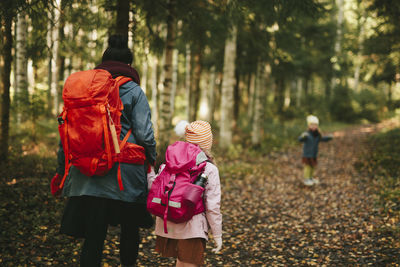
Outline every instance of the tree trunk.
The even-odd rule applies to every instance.
[[[10,109],[10,79],[12,59],[12,18],[11,14],[7,14],[1,18],[1,20],[3,27],[0,27],[0,29],[4,27],[4,32],[2,32],[2,49],[3,62],[4,64],[2,68],[1,83],[2,98],[1,113],[1,128],[0,151],[0,161],[4,162],[8,160],[9,131]]]
[[[364,45],[364,34],[365,30],[366,12],[364,9],[362,12],[363,13],[359,15],[357,22],[358,32],[358,38],[357,42],[358,46],[358,50],[357,55],[355,59],[355,63],[354,82],[354,89],[357,93],[359,88],[360,75],[360,71],[361,69]],[[361,5],[361,1],[358,1],[358,10],[363,9]]]
[[[249,88],[248,104],[247,108],[248,126],[251,123],[254,115],[254,105],[255,91],[256,79],[257,73],[255,74],[251,74]]]
[[[344,15],[344,0],[335,0],[336,2],[336,6],[338,10],[337,15],[337,22],[336,37],[334,47],[334,52],[333,69],[333,73],[331,83],[331,87],[334,91],[336,89],[335,88],[338,84],[338,73],[340,69],[340,65],[339,60],[341,56],[341,52],[342,48],[341,44],[342,42],[342,30]],[[331,97],[327,95],[328,99]]]
[[[59,32],[60,20],[61,0],[56,0],[54,4],[55,6],[53,11],[54,17],[53,16],[52,38],[52,42],[51,65],[51,94],[53,98],[53,107],[52,114],[56,116],[59,112],[59,95],[58,88],[59,74],[59,70],[57,62],[59,47]]]
[[[117,10],[116,27],[115,32],[122,35],[126,37],[126,40],[128,40],[129,22],[130,2],[130,0],[117,0]]]
[[[162,99],[161,106],[159,138],[159,150],[162,154],[164,152],[168,144],[169,140],[169,135],[168,133],[171,128],[171,122],[172,118],[171,109],[171,104],[170,97],[171,99],[172,81],[173,70],[172,66],[173,52],[175,44],[175,30],[176,26],[175,9],[175,0],[168,0],[167,33],[165,51],[164,74],[165,75],[163,83],[163,90],[161,98]]]
[[[154,56],[153,60],[149,61],[153,63],[152,65],[150,81],[151,81],[151,89],[152,95],[151,99],[152,107],[152,121],[154,129],[155,135],[157,138],[158,134],[158,92],[157,75],[158,61],[157,57]]]
[[[235,71],[235,80],[236,80],[234,88],[234,95],[233,114],[233,129],[236,129],[239,118],[240,106],[240,87],[239,89],[240,83],[240,76],[239,71],[237,68]]]
[[[173,117],[175,108],[175,98],[177,89],[178,79],[178,58],[179,54],[178,53],[178,49],[174,49],[173,52],[172,74],[171,95],[170,99],[171,113],[171,118]]]
[[[252,123],[252,127],[251,140],[252,146],[256,148],[260,147],[261,139],[261,135],[262,127],[261,129],[262,116],[264,112],[264,108],[266,99],[265,95],[266,75],[270,74],[270,65],[264,66],[262,64],[258,63],[254,89],[254,117]],[[265,71],[269,72],[267,72],[265,76]]]
[[[235,82],[235,70],[236,48],[237,30],[236,26],[233,26],[230,32],[230,34],[225,43],[224,59],[223,74],[222,89],[221,102],[221,117],[220,140],[220,148],[228,148],[232,143],[233,102],[233,97]]]
[[[216,95],[215,89],[215,85],[216,75],[215,66],[213,66],[210,71],[210,78],[208,88],[208,98],[207,96],[208,102],[208,116],[207,120],[211,125],[214,119],[214,114],[215,106],[214,108],[215,98],[215,93]]]
[[[58,100],[59,98],[62,102],[62,95],[63,85],[65,77],[65,69],[66,59],[62,52],[61,54],[60,51],[60,47],[58,48],[57,57],[58,74],[57,77],[57,86]],[[61,12],[60,17],[60,21],[58,29],[58,34],[59,44],[63,43],[65,39],[65,31],[66,21],[65,17],[64,12]],[[66,0],[61,0],[61,11],[65,10]],[[57,107],[59,108],[60,106],[60,100]],[[57,110],[57,115],[59,114]]]
[[[50,9],[48,13],[49,18],[48,20],[47,29],[47,33],[46,40],[47,38],[48,59],[48,71],[47,75],[48,79],[47,83],[48,87],[47,98],[47,113],[50,117],[51,116],[53,108],[53,99],[51,87],[52,85],[52,62],[53,64],[52,57],[52,48],[53,44],[52,39],[53,25],[52,21],[53,15],[53,11]]]
[[[193,90],[191,90],[192,94],[192,100],[193,98],[192,105],[192,111],[190,119],[190,121],[195,121],[197,118],[198,114],[200,97],[201,93],[200,83],[202,70],[202,51],[199,50],[194,56],[194,65],[193,76],[193,80],[191,84],[193,86]]]
[[[192,100],[191,87],[191,52],[190,45],[188,44],[186,45],[185,70],[186,68],[185,75],[185,80],[186,96],[186,100],[187,104],[186,109],[187,119],[190,123],[191,115],[191,110],[192,103],[191,98]]]
[[[279,77],[276,81],[275,100],[278,114],[282,114],[284,105],[285,91],[285,82],[283,77]]]
[[[149,69],[149,63],[148,65],[149,57],[149,49],[147,45],[145,47],[145,58],[142,67],[142,68],[141,87],[146,94],[147,94],[147,84]]]
[[[309,95],[309,83],[310,79],[308,76],[304,78],[304,93],[305,99],[307,99]]]
[[[302,90],[303,80],[300,76],[298,79],[297,77],[297,96],[296,107],[300,107],[302,102]]]
[[[14,86],[15,90],[15,94],[14,99],[16,108],[17,116],[17,127],[21,122],[22,114],[28,114],[25,112],[29,106],[28,78],[27,76],[28,70],[28,64],[27,49],[26,45],[27,41],[27,20],[25,12],[22,12],[17,15],[16,40],[16,70],[15,68],[16,77]]]
[[[297,78],[295,77],[293,77],[290,84],[290,90],[289,101],[289,105],[286,107],[292,107],[296,105],[297,101]]]

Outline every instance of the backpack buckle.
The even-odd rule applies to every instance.
[[[58,122],[59,125],[63,125],[65,122],[65,121],[61,116],[57,118]]]

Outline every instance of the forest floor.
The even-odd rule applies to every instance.
[[[389,212],[383,212],[377,201],[378,186],[368,173],[360,169],[371,151],[368,145],[369,136],[384,129],[399,127],[398,122],[392,120],[379,124],[350,127],[334,133],[334,139],[327,143],[321,143],[316,176],[320,180],[320,184],[312,187],[305,187],[302,182],[301,145],[274,152],[265,152],[264,156],[246,156],[227,162],[221,157],[217,158],[220,167],[222,187],[223,239],[223,248],[219,254],[211,253],[212,239],[207,245],[206,266],[395,266],[400,266],[400,226],[398,217]],[[48,179],[26,178],[10,181],[0,185],[0,266],[78,266],[80,242],[58,234],[59,223],[64,205],[64,200],[56,200],[49,194]],[[149,230],[143,230],[142,235],[142,242],[137,266],[172,266],[173,260],[159,257],[154,251],[155,235]],[[118,266],[118,228],[110,227],[104,251],[104,266]]]

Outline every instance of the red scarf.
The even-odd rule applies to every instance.
[[[138,72],[132,67],[129,65],[125,63],[117,61],[104,61],[96,67],[94,68],[97,69],[102,69],[106,70],[111,73],[112,77],[115,78],[119,76],[124,76],[132,78],[134,82],[135,82],[140,85],[140,80]]]

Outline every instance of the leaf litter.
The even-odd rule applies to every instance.
[[[219,165],[223,166],[221,174],[222,192],[223,234],[223,248],[219,254],[212,254],[212,240],[207,243],[206,266],[399,266],[400,252],[399,236],[393,236],[393,233],[382,230],[389,226],[399,226],[398,218],[390,217],[390,213],[383,216],[375,202],[375,188],[372,182],[354,167],[365,150],[365,141],[368,135],[381,129],[382,125],[374,126],[358,126],[335,133],[335,140],[320,145],[319,163],[315,175],[320,181],[319,186],[305,187],[302,182],[301,146],[267,153],[265,157],[240,159],[225,162],[223,157],[217,158]],[[79,266],[80,241],[58,234],[59,226],[65,201],[53,199],[49,191],[49,180],[41,178],[23,178],[16,180],[12,178],[0,185],[0,227],[1,235],[0,266]],[[153,230],[143,230],[141,234],[142,238],[137,266],[170,266],[175,263],[172,259],[162,258],[154,251],[155,239]],[[119,266],[119,227],[110,227],[104,247],[103,266]]]

